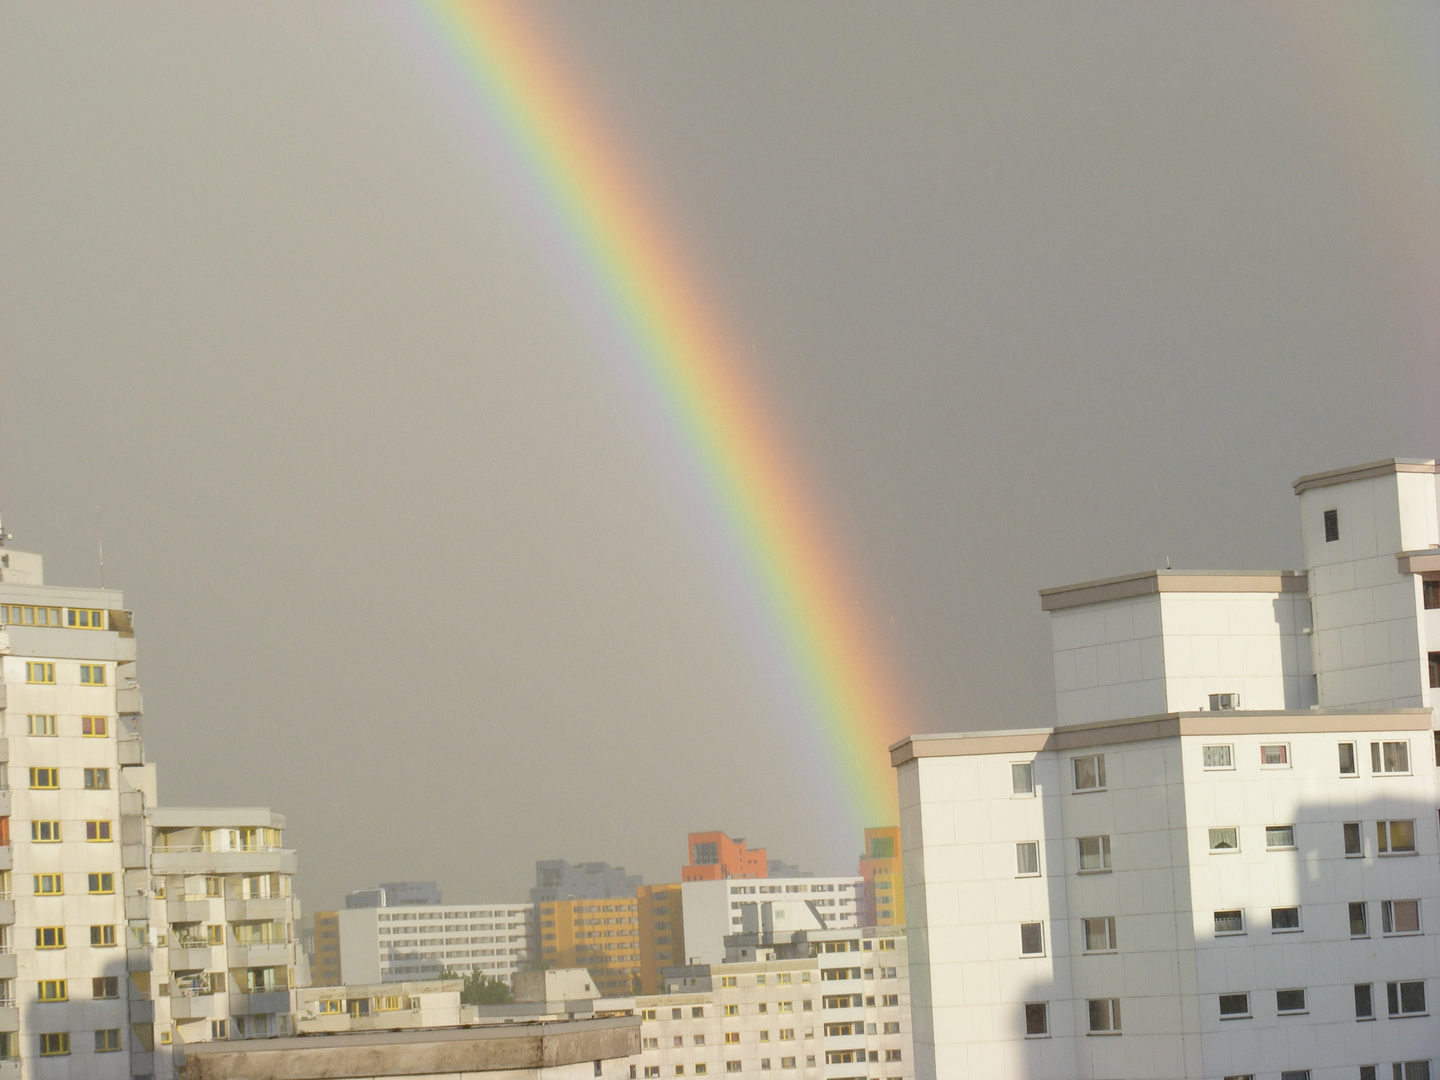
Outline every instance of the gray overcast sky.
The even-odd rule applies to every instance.
[[[95,505],[102,507],[108,579],[138,612],[148,751],[169,804],[268,804],[286,814],[311,910],[378,879],[435,877],[455,900],[522,897],[536,858],[604,859],[674,881],[688,829],[722,828],[819,870],[847,870],[861,845],[824,791],[823,744],[777,710],[668,472],[494,168],[393,9],[352,3],[9,4],[0,8],[0,509],[20,548],[44,551],[51,583],[95,583]],[[1150,566],[1293,567],[1299,558],[1290,481],[1299,474],[1386,456],[1436,456],[1440,374],[1435,327],[1440,32],[1433,6],[572,4],[540,8],[547,35],[703,278],[799,455],[926,731],[1050,723],[1053,685],[1038,588]]]

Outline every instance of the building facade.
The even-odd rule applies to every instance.
[[[314,961],[311,972],[313,985],[329,987],[341,985],[343,981],[339,937],[338,911],[316,912],[313,918]]]
[[[630,898],[643,883],[642,876],[626,874],[623,867],[615,867],[603,862],[571,864],[564,860],[543,860],[536,863],[536,886],[531,890],[530,899],[532,904],[560,900]]]
[[[730,878],[763,878],[769,875],[769,865],[765,849],[748,849],[744,839],[731,839],[720,831],[688,834],[687,845],[690,862],[681,869],[681,882],[720,880]]]
[[[1041,603],[1052,615],[1058,726],[909,738],[891,751],[899,773],[919,1076],[1009,1078],[1283,1078],[1287,1080],[1411,1080],[1432,1075],[1440,1045],[1435,996],[1440,990],[1440,849],[1436,773],[1440,761],[1433,709],[1440,682],[1440,495],[1434,462],[1395,460],[1297,480],[1306,570],[1263,574],[1154,572],[1044,591]]]
[[[725,959],[725,937],[747,930],[820,928],[845,929],[859,926],[859,877],[770,878],[750,881],[729,879],[681,883],[686,961],[692,964],[719,964]]]
[[[629,897],[613,897],[600,899],[543,901],[536,909],[541,965],[547,969],[588,969],[601,997],[632,995],[641,976],[642,964],[640,937],[639,902],[634,894]]]
[[[858,870],[860,879],[859,919],[863,926],[905,926],[905,903],[900,831],[897,826],[865,829],[865,853],[860,857]]]
[[[395,907],[348,908],[337,913],[341,972],[347,984],[434,980],[444,971],[465,975],[477,973],[505,981],[530,963],[529,943],[533,910],[529,904],[481,905],[423,905],[406,903]]]
[[[663,988],[663,969],[684,964],[686,957],[684,944],[683,897],[680,884],[639,887],[636,895],[639,939],[640,971],[640,993],[659,993]]]

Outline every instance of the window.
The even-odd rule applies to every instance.
[[[1237,994],[1223,994],[1219,996],[1219,1013],[1221,1020],[1230,1019],[1249,1018],[1251,1014],[1248,993],[1239,993]]]
[[[1276,1006],[1278,1014],[1291,1014],[1306,1012],[1305,992],[1304,988],[1293,988],[1276,990]]]
[[[1424,981],[1407,981],[1387,983],[1387,996],[1389,1015],[1393,1017],[1420,1015],[1426,1013],[1425,986]]]
[[[1311,1080],[1311,1073],[1309,1069],[1303,1070],[1290,1070],[1281,1072],[1281,1080]]]
[[[1077,792],[1104,789],[1106,784],[1104,755],[1089,755],[1072,759],[1074,778],[1074,787]]]
[[[724,1035],[724,1042],[727,1044],[737,1044],[740,1040],[740,1036],[739,1032],[726,1032]]]
[[[719,863],[718,842],[702,842],[692,845],[692,865],[715,865]]]
[[[28,683],[45,684],[55,684],[54,664],[50,662],[26,662],[26,679]]]
[[[84,773],[84,788],[91,790],[108,790],[110,786],[109,781],[109,770],[105,768],[85,768]]]
[[[43,1003],[52,1002],[62,1002],[68,1000],[67,980],[61,979],[57,980],[41,980],[38,984],[38,1000]]]
[[[1082,925],[1085,952],[1100,952],[1113,951],[1117,949],[1114,917],[1083,918]]]
[[[1016,795],[1034,795],[1033,763],[1027,762],[1025,763],[1012,763],[1011,767],[1012,775],[1012,792]]]
[[[31,822],[32,832],[32,841],[39,843],[53,843],[61,841],[61,823],[57,821],[43,821],[37,820]]]
[[[114,925],[91,925],[90,930],[90,945],[97,947],[113,946],[116,944],[115,929]]]
[[[781,1057],[781,1065],[782,1069],[792,1069],[796,1068],[796,1058],[792,1056],[793,1057]]]
[[[1407,854],[1415,852],[1414,835],[1414,824],[1413,820],[1397,820],[1377,822],[1377,850],[1382,854]]]
[[[0,605],[0,622],[15,625],[54,626],[62,626],[61,607],[40,607],[24,605]]]
[[[1294,825],[1284,825],[1282,826],[1270,826],[1266,828],[1266,846],[1269,850],[1295,848]]]
[[[1260,746],[1260,762],[1262,767],[1288,767],[1289,763],[1288,756],[1288,744],[1268,744]]]
[[[778,1030],[778,1038],[782,1041],[793,1041],[795,1037],[794,1029],[784,1028]]]
[[[92,996],[96,999],[118,999],[118,977],[114,976],[92,978]]]
[[[107,820],[92,820],[86,822],[86,840],[92,842],[111,842],[111,822]]]
[[[1339,765],[1339,772],[1341,776],[1354,776],[1358,775],[1355,744],[1350,742],[1338,743]]]
[[[885,1051],[885,1056],[884,1060],[888,1062],[897,1062],[902,1060],[902,1051],[898,1049],[890,1049]]]
[[[898,994],[887,994],[882,996],[881,1001],[881,1006],[898,1006]],[[866,1005],[874,1003],[867,1000]]]
[[[53,736],[57,735],[55,715],[45,714],[30,714],[28,718],[28,734],[32,736]]]
[[[692,1018],[703,1018],[704,1014],[703,1006],[694,1006],[691,1010],[691,1014]]]
[[[1429,684],[1430,688],[1440,688],[1440,652],[1430,652],[1428,655],[1428,662]]]
[[[1363,856],[1361,826],[1360,822],[1347,822],[1342,825],[1344,845],[1344,852],[1347,857],[1358,857]]]
[[[1405,774],[1410,772],[1408,742],[1404,741],[1371,742],[1371,754],[1372,774]]]
[[[205,880],[207,897],[218,897],[222,896],[223,881],[222,877],[209,876]],[[651,1015],[648,1019],[655,1019]]]
[[[1034,876],[1039,874],[1038,851],[1038,842],[1022,842],[1016,844],[1017,866],[1017,876]]]
[[[1392,1080],[1430,1080],[1431,1075],[1428,1060],[1421,1060],[1401,1063],[1395,1063],[1392,1067]]]
[[[1078,838],[1079,862],[1079,872],[1097,872],[1111,869],[1111,849],[1109,836],[1093,836]]]
[[[113,873],[93,873],[88,875],[88,890],[90,894],[110,894],[114,892],[113,883]]]
[[[80,667],[80,685],[99,686],[106,686],[106,666],[102,664],[91,665],[83,663]]]
[[[1402,900],[1390,901],[1381,902],[1382,926],[1382,934],[1387,935],[1418,934],[1420,930],[1420,900]]]
[[[657,1079],[660,1075],[660,1066],[644,1066],[644,1077],[649,1078],[655,1077]]]
[[[1423,580],[1422,585],[1422,602],[1425,610],[1440,609],[1440,580]]]
[[[882,1030],[884,1034],[896,1034],[900,1033],[900,1023],[897,1021],[884,1022],[882,1026]]]
[[[1295,931],[1300,930],[1300,909],[1296,907],[1283,907],[1271,909],[1272,931],[1278,932]]]
[[[723,1006],[723,1016],[738,1016],[738,1004],[727,1004]]]
[[[104,610],[82,609],[71,608],[67,610],[66,626],[77,628],[104,629]]]
[[[40,1050],[41,1056],[55,1056],[68,1055],[70,1051],[70,1039],[68,1031],[57,1033],[41,1033],[40,1038]]]
[[[1234,909],[1214,912],[1214,927],[1216,935],[1244,934],[1244,919],[1242,910]]]
[[[726,1073],[737,1073],[741,1072],[741,1062],[738,1060],[726,1060]]]
[[[1373,996],[1373,989],[1372,984],[1354,984],[1355,1016],[1357,1020],[1365,1020],[1374,1019]]]
[[[1236,693],[1209,694],[1209,705],[1211,711],[1234,711],[1240,709],[1240,695]]]
[[[1119,999],[1092,999],[1088,1001],[1089,1025],[1089,1033],[1094,1034],[1119,1034],[1121,1029]]]
[[[36,949],[65,948],[65,933],[63,927],[37,927],[35,931],[36,939]]]
[[[105,716],[81,716],[81,735],[87,737],[105,737],[108,733],[108,722]]]
[[[58,769],[52,768],[30,768],[29,772],[31,789],[58,789]]]
[[[1350,934],[1351,938],[1363,938],[1369,936],[1368,923],[1368,905],[1364,902],[1350,902],[1348,907]]]
[[[1020,923],[1021,939],[1021,956],[1044,956],[1043,931],[1043,923],[1039,922]]]
[[[36,896],[57,895],[62,895],[64,891],[63,886],[63,874],[36,874],[34,878],[34,892]]]
[[[1228,828],[1212,828],[1208,830],[1209,836],[1209,848],[1211,852],[1239,851],[1237,828],[1230,827]]]
[[[1202,747],[1203,763],[1203,769],[1233,769],[1233,746],[1228,745],[1207,745]]]
[[[737,986],[737,976],[722,976],[721,981],[722,988],[733,988]]]
[[[1324,537],[1326,542],[1335,542],[1339,540],[1338,509],[1328,509],[1323,512],[1323,521]]]

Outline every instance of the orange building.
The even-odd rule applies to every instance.
[[[641,993],[657,994],[665,992],[660,972],[665,968],[682,965],[686,962],[684,939],[682,898],[680,884],[640,886],[637,893],[639,936]]]
[[[905,904],[903,872],[901,862],[901,843],[899,827],[865,829],[865,852],[859,860],[859,875],[862,879],[859,917],[862,926],[905,926]]]
[[[580,968],[587,969],[602,996],[626,996],[634,993],[634,983],[641,970],[640,938],[637,899],[623,898],[541,901],[536,916],[539,926],[540,958],[543,969]]]
[[[313,918],[315,953],[315,965],[311,974],[313,986],[342,986],[339,934],[338,911],[315,912]]]
[[[747,849],[743,838],[733,840],[720,831],[688,834],[689,865],[682,868],[681,882],[716,880],[734,878],[765,878],[769,875],[766,849]]]

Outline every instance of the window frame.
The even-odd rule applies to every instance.
[[[1104,1036],[1119,1035],[1123,1033],[1120,1002],[1119,998],[1105,998],[1101,999],[1087,999],[1087,1035]],[[1101,1009],[1105,1026],[1096,1027],[1097,1005]]]
[[[1230,1020],[1253,1019],[1250,1002],[1250,992],[1245,992],[1218,994],[1219,1019],[1223,1022]],[[1234,1009],[1227,1012],[1226,1007],[1227,998],[1233,1004],[1238,998],[1242,1007],[1238,1010]]]
[[[1239,831],[1239,827],[1210,827],[1208,831],[1208,854],[1237,854],[1241,851]],[[1225,833],[1233,840],[1233,845],[1227,847],[1222,844],[1217,844],[1217,833],[1222,841]]]
[[[1077,794],[1103,791],[1107,790],[1107,779],[1104,754],[1090,754],[1071,757],[1072,792]],[[1094,775],[1097,782],[1093,785],[1082,787],[1080,783],[1080,768],[1082,762],[1094,762]]]
[[[1247,933],[1245,913],[1243,909],[1221,909],[1214,912],[1213,937],[1225,937],[1242,936]],[[1239,928],[1234,930],[1221,930],[1218,925],[1220,917],[1233,913],[1239,917]]]
[[[1271,908],[1271,933],[1297,933],[1303,931],[1303,921],[1300,905],[1287,905]],[[1296,922],[1294,926],[1276,927],[1275,922],[1276,912],[1294,911]]]
[[[1347,903],[1347,921],[1350,931],[1349,935],[1351,940],[1367,939],[1371,936],[1368,915],[1368,901],[1353,901]],[[1360,916],[1359,923],[1362,928],[1362,932],[1356,933],[1357,922],[1356,918],[1357,910]]]
[[[1308,996],[1305,987],[1293,987],[1291,988],[1283,988],[1275,990],[1276,998],[1276,1010],[1277,1016],[1308,1015]],[[1299,1006],[1282,1007],[1280,994],[1299,994]]]
[[[1078,865],[1077,874],[1090,874],[1107,873],[1113,871],[1112,852],[1109,834],[1076,837]],[[1086,841],[1098,841],[1098,856],[1101,865],[1087,868],[1084,864],[1086,857],[1083,846]]]
[[[1374,1006],[1373,983],[1353,984],[1355,1017],[1356,1021],[1373,1021],[1377,1019]],[[1362,991],[1364,1002],[1362,1006]]]
[[[1381,857],[1412,856],[1418,854],[1415,840],[1415,819],[1385,819],[1376,821],[1377,855]],[[1394,847],[1394,827],[1397,823],[1405,825],[1409,831],[1409,846],[1398,848]]]
[[[1418,899],[1386,900],[1381,900],[1381,937],[1400,937],[1421,935],[1423,931],[1421,920],[1421,903]],[[1400,904],[1414,905],[1415,930],[1398,930],[1393,928],[1397,921],[1395,917],[1395,906]]]
[[[1202,771],[1234,771],[1235,765],[1234,744],[1202,744]],[[1207,763],[1206,759],[1210,750],[1225,750],[1227,759],[1226,764],[1214,765]]]
[[[1363,822],[1342,822],[1342,845],[1345,858],[1364,858],[1363,832]]]
[[[1390,1019],[1398,1019],[1428,1016],[1428,997],[1426,991],[1426,979],[1417,980],[1399,980],[1387,982],[1387,1013]],[[1420,986],[1420,1006],[1418,1010],[1405,1010],[1404,1005],[1405,987]]]
[[[1274,851],[1295,850],[1297,846],[1295,838],[1295,825],[1292,823],[1287,825],[1274,825],[1265,827],[1266,851]],[[1271,843],[1271,833],[1281,830],[1288,831],[1289,838],[1288,843]]]
[[[1019,956],[1024,959],[1042,958],[1046,956],[1044,922],[1040,921],[1020,922],[1020,951]],[[1027,952],[1027,931],[1032,935],[1038,935],[1038,947]]]
[[[1358,778],[1358,744],[1354,741],[1342,741],[1337,744],[1338,768],[1338,775],[1343,778]],[[1348,771],[1345,767],[1345,752],[1348,748],[1350,759]]]
[[[1267,743],[1259,745],[1260,761],[1260,768],[1280,770],[1291,768],[1291,744],[1287,742],[1280,743]],[[1280,749],[1281,753],[1281,760],[1277,762],[1265,762],[1266,750]]]
[[[1028,878],[1041,876],[1039,849],[1038,841],[1016,842],[1016,878]],[[1033,857],[1033,869],[1027,870],[1022,868],[1022,852],[1028,848]]]
[[[1032,798],[1036,795],[1034,775],[1034,759],[1027,761],[1010,763],[1012,778],[1012,798]],[[1029,787],[1022,789],[1016,786],[1020,779],[1022,769]]]
[[[1118,953],[1118,945],[1115,916],[1098,916],[1096,917],[1082,917],[1082,953],[1088,955]],[[1099,924],[1104,930],[1105,945],[1101,946],[1092,945],[1091,924]]]
[[[1411,764],[1410,743],[1408,739],[1402,740],[1377,740],[1370,743],[1372,775],[1378,777],[1397,775],[1413,775]],[[1387,749],[1391,747],[1403,748],[1404,768],[1389,768],[1386,758]]]

